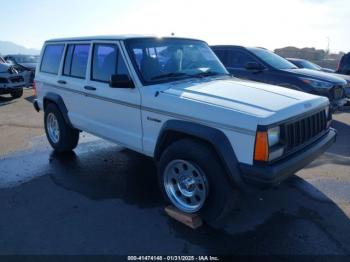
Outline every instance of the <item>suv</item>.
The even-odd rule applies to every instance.
[[[340,61],[336,72],[340,74],[343,74],[350,75],[350,52],[344,55],[343,56]]]
[[[10,94],[13,98],[18,98],[22,96],[23,94],[23,86],[25,86],[24,78],[22,74],[18,73],[16,69],[12,66],[8,64],[3,62],[4,60],[0,59],[0,95],[6,94]]]
[[[34,77],[35,75],[35,71],[37,64],[38,60],[38,56],[34,55],[7,55],[4,57],[7,62],[14,66],[16,70],[23,73],[25,77],[26,85],[29,86],[33,84]]]
[[[248,183],[272,185],[280,182],[309,163],[328,148],[335,141],[336,131],[330,127],[329,102],[326,98],[276,86],[244,81],[231,77],[219,60],[205,42],[193,39],[120,36],[59,39],[46,41],[44,45],[35,79],[37,95],[34,105],[36,110],[43,110],[46,135],[51,146],[58,152],[70,151],[77,146],[80,130],[85,131],[117,143],[154,159],[157,166],[160,187],[167,201],[183,212],[190,213],[198,212],[208,222],[214,221],[232,207],[236,201],[237,189],[245,188]]]
[[[226,67],[228,71],[237,77],[254,81],[277,85],[305,92],[326,97],[330,100],[332,112],[343,106],[347,101],[344,90],[347,85],[346,81],[342,79],[326,73],[308,69],[300,69],[290,62],[274,53],[263,48],[249,48],[238,46],[213,46],[212,48],[217,55]]]

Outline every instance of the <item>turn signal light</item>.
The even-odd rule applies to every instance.
[[[267,132],[264,132],[258,131],[256,134],[255,148],[254,155],[254,160],[259,161],[268,161],[269,157],[269,149]]]

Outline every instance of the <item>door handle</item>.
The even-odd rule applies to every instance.
[[[84,89],[92,91],[95,91],[97,89],[95,87],[89,86],[84,86]]]
[[[62,80],[58,80],[57,83],[62,84],[66,84],[66,81]]]

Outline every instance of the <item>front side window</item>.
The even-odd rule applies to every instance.
[[[125,41],[133,63],[137,70],[139,75],[145,84],[150,84],[160,82],[165,82],[177,80],[182,78],[195,77],[200,77],[210,75],[225,75],[229,74],[216,56],[206,43],[196,40],[162,38],[141,38],[139,39],[132,39]]]
[[[90,45],[88,44],[77,44],[75,45],[68,45],[63,71],[64,75],[80,78],[85,78],[90,47]]]
[[[54,45],[47,45],[44,52],[41,65],[41,71],[44,72],[54,74],[58,74],[58,72],[62,55],[63,54],[64,46],[63,44],[56,45],[52,44]]]
[[[94,44],[93,54],[92,67],[91,79],[96,81],[107,82],[110,80],[111,76],[115,74],[122,75],[128,75],[128,73],[124,60],[121,55],[118,48],[116,44]]]
[[[287,60],[281,57],[270,51],[264,49],[258,48],[250,48],[249,51],[250,51],[266,63],[273,67],[274,68],[282,70],[283,69],[296,69],[297,67],[293,64]]]
[[[245,68],[246,64],[252,62],[256,62],[256,60],[250,56],[250,55],[240,51],[231,50],[227,50],[226,53],[226,63],[225,65],[230,68],[237,68],[241,69]]]

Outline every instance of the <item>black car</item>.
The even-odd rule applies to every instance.
[[[343,74],[350,75],[350,52],[349,52],[342,57],[340,61],[336,72],[340,74]]]
[[[350,98],[350,76],[342,74],[334,73],[334,71],[330,69],[329,73],[327,68],[322,68],[319,66],[307,60],[301,59],[292,58],[288,58],[286,59],[295,65],[299,68],[304,68],[313,70],[326,72],[340,78],[345,80],[346,82],[347,80],[347,85],[345,89],[345,93],[347,98]]]
[[[286,58],[287,60],[295,65],[299,68],[312,69],[310,70],[322,71],[328,73],[335,73],[335,70],[333,70],[329,68],[324,68],[312,62],[305,59],[293,58]]]
[[[220,59],[230,73],[239,78],[281,86],[318,95],[327,97],[330,101],[332,112],[347,103],[344,90],[347,85],[345,80],[323,72],[307,69],[300,69],[285,59],[270,51],[263,48],[249,48],[238,46],[224,45],[226,46],[212,46],[213,50]]]
[[[34,80],[36,66],[38,62],[39,56],[31,55],[26,55],[19,54],[15,55],[7,55],[4,57],[7,63],[9,63],[15,67],[17,71],[22,72],[26,71],[29,73],[25,75],[26,81],[28,86],[32,84]]]

